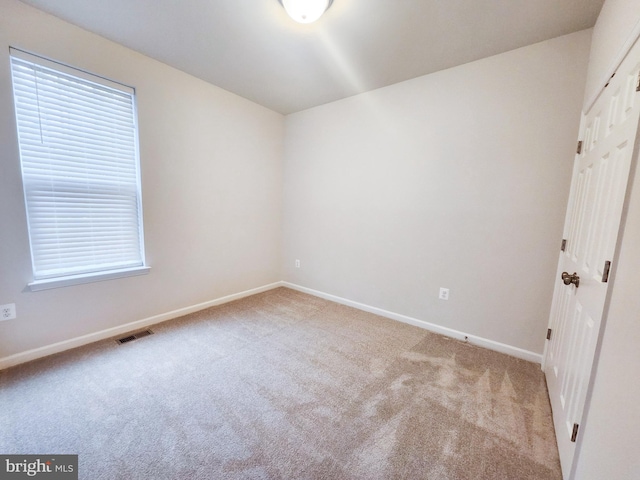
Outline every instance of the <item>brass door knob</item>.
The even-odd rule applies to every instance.
[[[580,278],[575,271],[573,274],[566,273],[568,272],[563,272],[561,276],[562,280],[565,285],[569,285],[573,284],[577,287],[579,287],[580,279]]]

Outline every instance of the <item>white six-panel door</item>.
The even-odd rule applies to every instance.
[[[569,480],[575,452],[575,442],[579,434],[589,381],[607,293],[607,262],[613,261],[640,114],[640,42],[637,42],[590,110],[583,116],[581,124],[581,152],[576,155],[570,196],[564,230],[565,248],[560,256],[550,320],[551,337],[547,346],[544,366],[551,401],[558,445],[564,478]],[[566,285],[561,278],[563,272],[579,276],[579,283]]]

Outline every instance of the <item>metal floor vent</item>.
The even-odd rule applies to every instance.
[[[147,329],[127,336],[116,340],[119,344],[127,343],[128,342],[153,334],[154,332],[149,329]]]

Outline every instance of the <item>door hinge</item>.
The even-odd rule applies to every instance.
[[[567,240],[565,239],[563,239],[561,245],[561,251],[564,252],[566,250]]]
[[[611,266],[611,262],[609,261],[605,261],[605,264],[602,277],[602,283],[607,283],[608,281]]]
[[[640,92],[640,71],[638,74],[638,77],[636,89],[637,92]]]
[[[549,328],[547,331],[546,339],[549,340],[551,339],[552,331],[553,330]]]
[[[583,141],[578,141],[576,154],[581,154],[582,150]]]
[[[571,438],[571,442],[576,442],[577,437],[579,428],[579,424],[575,423],[574,422]]]
[[[607,88],[609,85],[611,81],[616,74],[616,72],[614,72],[611,76],[610,78],[605,85],[604,88]]]

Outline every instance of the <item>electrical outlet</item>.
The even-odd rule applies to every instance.
[[[295,262],[295,266],[296,268],[300,268],[301,266],[300,260],[298,259],[296,259]]]
[[[7,304],[3,305],[0,305],[0,321],[7,320],[15,319],[16,317],[16,309],[15,304]]]
[[[439,295],[439,299],[444,300],[448,300],[449,298],[449,290],[450,289],[441,287],[440,290]]]

